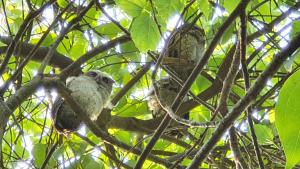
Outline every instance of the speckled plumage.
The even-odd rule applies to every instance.
[[[167,43],[166,53],[165,51],[166,60],[165,64],[169,65],[172,70],[176,72],[176,73],[182,80],[186,80],[189,75],[193,69],[196,63],[203,57],[205,46],[205,36],[204,31],[200,28],[196,26],[192,26],[189,24],[184,24],[184,25],[180,27],[172,33],[168,45]],[[174,58],[179,60],[173,60],[169,62],[167,58]]]
[[[162,106],[171,106],[181,88],[181,87],[177,82],[172,79],[168,78],[164,78],[162,79],[161,79],[157,82],[158,86],[158,90],[160,98],[160,103],[161,101]],[[155,118],[160,116],[164,116],[166,112],[163,109],[159,103],[159,102],[155,94],[154,89],[151,89],[150,96],[149,94],[148,107],[151,112],[152,112],[152,116]],[[175,128],[177,128],[178,129],[172,130],[165,134],[167,134],[172,136],[176,136],[180,137],[183,136],[182,131],[186,130],[186,128],[182,126],[178,123]],[[189,119],[189,113],[186,113],[182,118]],[[185,97],[182,101],[187,101],[189,97]],[[169,129],[170,129],[175,126],[173,124]],[[180,129],[176,127],[181,126]]]
[[[109,97],[111,93],[112,89],[112,85],[114,81],[106,74],[102,72],[98,71],[90,71],[77,77],[69,77],[66,81],[66,86],[72,91],[71,95],[78,104],[84,109],[91,120],[96,120],[99,115],[105,106],[106,107],[109,103]],[[66,133],[74,131],[78,129],[82,121],[76,115],[68,104],[63,101],[65,100],[58,98],[54,104],[51,112],[55,127],[59,132]]]
[[[175,81],[169,78],[164,78],[162,79],[161,79],[157,82],[159,91],[158,89],[161,103],[163,106],[171,106],[180,89],[181,86]],[[153,117],[157,117],[162,115],[165,113],[162,109],[154,92],[154,88],[153,90],[152,88],[149,96],[148,105],[149,109],[152,113]],[[187,96],[184,100],[185,101],[187,100]]]

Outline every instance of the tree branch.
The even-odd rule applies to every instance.
[[[82,119],[87,126],[95,135],[99,137],[106,143],[117,146],[125,150],[130,151],[135,154],[137,154],[137,155],[141,153],[141,150],[131,147],[128,145],[122,142],[120,142],[109,135],[105,132],[90,119],[84,109],[82,109],[72,97],[69,92],[70,92],[68,88],[64,86],[63,81],[62,83],[59,79],[51,78],[44,78],[42,82],[44,86],[48,88],[51,87],[55,87],[61,96],[66,100],[67,104],[69,104],[72,109],[80,119]],[[171,163],[164,159],[159,158],[151,154],[148,158],[153,161],[160,164],[167,166],[167,167],[171,165]]]
[[[16,45],[19,40],[23,34],[26,30],[28,25],[32,22],[34,18],[38,16],[44,9],[56,1],[54,0],[50,0],[38,9],[39,10],[34,11],[30,11],[28,15],[26,17],[19,29],[14,39],[12,40],[7,49],[5,57],[3,61],[0,66],[0,74],[2,75],[12,55]]]
[[[66,68],[66,67],[72,63],[73,63],[73,60],[56,51],[55,51],[52,58],[49,63],[49,65],[62,69]],[[33,44],[26,43],[22,42],[18,42],[18,50],[13,52],[15,56],[23,57],[25,58],[35,47],[35,45]],[[31,59],[34,61],[40,62],[44,59],[46,55],[49,50],[49,47],[40,47],[35,51],[37,52],[33,55]],[[11,43],[12,39],[12,38],[1,36],[0,37],[0,41],[3,43],[7,44],[7,45]],[[0,47],[0,54],[6,53],[7,47]]]
[[[238,102],[222,121],[215,131],[211,138],[207,142],[197,153],[193,160],[191,164],[188,168],[190,169],[199,166],[207,156],[212,149],[220,139],[224,132],[228,130],[228,129],[239,116],[249,105],[258,95],[263,88],[264,88],[266,83],[269,78],[273,76],[285,60],[297,50],[300,46],[300,34],[298,34],[289,44],[286,48],[274,56],[274,58],[267,68],[263,72],[258,78],[252,87],[248,91],[244,97]]]
[[[241,12],[240,21],[241,19],[241,26],[240,35],[241,33],[240,39],[241,39],[240,43],[241,49],[240,53],[241,57],[242,71],[245,83],[245,90],[248,91],[251,85],[250,83],[250,79],[247,67],[246,61],[247,33],[247,19],[245,10]],[[259,148],[259,146],[255,132],[255,131],[252,118],[252,108],[250,107],[248,107],[246,111],[246,115],[247,117],[251,135],[256,155],[260,169],[264,169],[264,165]]]
[[[175,99],[172,105],[172,109],[176,112],[177,112],[180,105],[181,100],[182,100],[188,91],[192,84],[207,62],[214,50],[221,37],[225,31],[236,18],[239,14],[240,11],[246,7],[249,1],[250,0],[243,0],[230,15],[225,22],[221,25],[219,29],[208,48],[205,52],[202,58],[196,66],[189,77],[186,81],[179,93]],[[140,169],[142,166],[147,156],[148,155],[155,144],[159,137],[167,127],[170,123],[171,119],[167,114],[155,132],[154,136],[152,138],[144,150],[139,159],[135,167],[135,169]]]

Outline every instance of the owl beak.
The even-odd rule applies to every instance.
[[[110,79],[110,81],[112,84],[116,83],[116,81],[112,79]]]

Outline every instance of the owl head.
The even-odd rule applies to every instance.
[[[111,92],[113,83],[115,83],[115,81],[107,74],[98,70],[91,70],[83,74],[86,76],[93,79],[97,84],[103,87],[109,91],[109,93]]]
[[[172,79],[168,77],[165,77],[161,78],[161,79],[157,81],[157,85],[160,93],[162,91],[176,92],[176,93],[180,90],[180,86],[177,82]],[[155,93],[153,85],[150,89],[148,95],[150,95],[148,96],[153,95],[154,97]]]

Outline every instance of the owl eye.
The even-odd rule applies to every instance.
[[[103,82],[105,82],[107,84],[113,83],[114,81],[108,77],[102,77]]]
[[[96,77],[97,75],[97,73],[93,71],[91,71],[86,74],[91,77]]]

